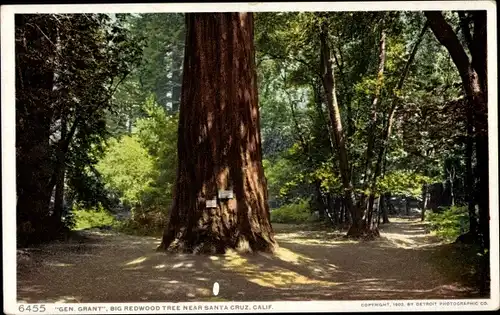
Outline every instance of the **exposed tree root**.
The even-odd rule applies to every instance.
[[[261,252],[274,253],[278,247],[277,243],[273,240],[269,240],[263,237],[256,237],[251,240],[241,236],[224,239],[207,234],[203,236],[199,234],[193,237],[193,234],[183,234],[173,239],[166,238],[157,249],[157,251],[164,251],[170,253],[181,253],[204,254],[224,254],[229,250],[233,250],[239,253],[246,253]]]
[[[363,227],[359,227],[351,226],[351,227],[345,236],[345,238],[352,239],[374,240],[379,237],[380,237],[380,232],[378,228],[369,228],[365,225],[361,226]]]

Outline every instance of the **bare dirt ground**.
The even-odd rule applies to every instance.
[[[160,238],[132,236],[109,232],[85,231],[86,240],[60,242],[23,250],[23,256],[18,253],[17,294],[19,302],[37,303],[44,302],[143,302],[293,300],[426,299],[453,298],[478,298],[476,291],[468,286],[469,273],[461,269],[454,268],[461,263],[456,260],[456,248],[452,245],[441,244],[426,231],[424,224],[414,219],[393,218],[391,223],[381,227],[381,238],[375,241],[355,241],[343,239],[342,233],[287,225],[273,224],[280,247],[276,255],[255,254],[242,256],[235,253],[217,256],[167,254],[154,251],[160,242]],[[214,282],[219,282],[220,290],[218,296],[213,296],[212,289]]]

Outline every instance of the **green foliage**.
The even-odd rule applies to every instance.
[[[139,206],[141,202],[141,197],[145,190],[153,181],[152,175],[154,171],[153,166],[153,161],[144,147],[142,147],[136,136],[123,136],[120,140],[110,139],[107,153],[97,166],[98,171],[102,174],[107,187],[111,190],[119,192],[123,203],[130,206],[135,207]]]
[[[168,103],[180,101],[177,99],[174,100],[171,93],[174,86],[180,86],[180,76],[175,76],[182,68],[184,49],[184,15],[180,13],[161,14],[155,13],[153,14],[142,14],[132,19],[132,31],[145,39],[146,44],[143,54],[142,64],[137,73],[137,79],[141,84],[142,88],[149,93],[154,93],[156,101],[163,107],[167,108]]]
[[[416,199],[421,200],[422,196],[422,188],[424,184],[429,184],[435,181],[435,178],[431,178],[415,172],[404,170],[397,170],[391,172],[387,174],[378,182],[377,193],[378,194],[390,193],[394,195],[399,195],[410,196]]]
[[[333,193],[338,194],[342,194],[342,188],[341,181],[339,175],[334,168],[333,160],[329,160],[322,163],[317,169],[313,171],[308,182],[312,183],[315,179],[320,181],[320,186],[324,191]]]
[[[92,208],[83,208],[81,204],[76,203],[73,208],[72,212],[74,223],[74,229],[78,230],[102,227],[107,226],[113,226],[117,224],[115,217],[110,214],[100,205],[96,207]]]
[[[116,137],[125,134],[130,134],[138,119],[144,118],[148,115],[142,105],[148,97],[152,97],[160,106],[172,113],[177,113],[180,100],[180,92],[182,73],[184,46],[184,16],[180,13],[171,13],[169,14],[149,14],[127,15],[123,18],[127,21],[128,28],[134,39],[143,43],[143,47],[140,65],[136,67],[119,87],[113,100],[115,110],[109,113],[107,117],[109,131]]]
[[[269,194],[270,199],[280,199],[284,194],[283,187],[293,180],[295,176],[294,173],[294,167],[293,163],[289,160],[283,157],[280,157],[273,160],[265,159],[263,161],[263,165],[265,174],[267,181],[267,186]]]
[[[142,106],[144,112],[147,116],[137,120],[135,132],[132,136],[125,135],[118,139],[113,138],[108,141],[108,147],[106,153],[97,166],[107,190],[115,192],[124,206],[132,209],[132,218],[120,224],[120,229],[125,232],[136,231],[142,235],[148,231],[155,231],[164,225],[168,211],[171,205],[172,197],[172,188],[176,178],[177,156],[176,152],[177,136],[177,116],[168,115],[164,108],[160,107],[151,95]]]
[[[149,97],[143,106],[145,112],[148,116],[137,121],[137,136],[141,144],[147,151],[153,162],[154,171],[153,175],[154,179],[148,190],[143,196],[144,207],[161,208],[168,208],[173,198],[173,186],[176,180],[177,160],[177,144],[178,114],[169,115],[165,109],[156,103],[152,97]]]
[[[280,223],[294,223],[296,224],[301,223],[305,223],[311,219],[311,211],[308,200],[301,200],[296,203],[290,204],[285,205],[272,211],[271,212],[271,222]]]
[[[55,69],[58,79],[54,93],[60,103],[57,109],[55,117],[66,120],[66,124],[61,126],[59,132],[65,127],[68,139],[62,139],[53,147],[57,150],[66,141],[70,142],[65,158],[67,167],[68,185],[71,193],[77,200],[86,202],[90,206],[95,206],[97,201],[108,204],[99,175],[94,171],[94,166],[98,161],[103,151],[102,145],[108,131],[105,122],[106,112],[114,110],[112,99],[117,88],[122,81],[138,63],[140,57],[141,47],[120,20],[113,20],[110,16],[101,14],[63,15],[58,18],[62,21],[60,37],[60,55],[65,56],[57,59],[58,63]],[[69,131],[74,125],[77,131],[73,136]]]
[[[431,229],[435,232],[437,236],[447,240],[455,240],[458,236],[467,232],[469,227],[468,223],[469,223],[468,211],[467,206],[453,206],[448,208],[444,209],[438,213],[430,212],[426,214],[426,219],[430,224]]]

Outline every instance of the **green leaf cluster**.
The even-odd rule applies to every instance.
[[[430,224],[430,228],[434,231],[436,235],[446,240],[450,241],[455,240],[458,236],[467,232],[469,227],[469,223],[468,210],[466,206],[453,206],[448,208],[442,209],[437,212],[432,212],[428,213],[426,219]]]
[[[311,211],[308,200],[299,200],[297,203],[287,204],[279,208],[275,209],[271,212],[271,222],[280,223],[289,223],[298,224],[307,222],[311,217]]]
[[[383,178],[379,180],[377,188],[376,195],[387,193],[391,193],[393,195],[397,195],[410,196],[418,200],[422,200],[422,191],[423,185],[429,184],[436,181],[436,179],[415,172],[404,170],[397,170],[386,174]]]
[[[89,209],[84,207],[80,204],[76,203],[73,207],[72,211],[73,219],[75,223],[74,229],[77,230],[104,227],[110,227],[114,226],[118,223],[113,215],[112,215],[101,206],[94,207]]]

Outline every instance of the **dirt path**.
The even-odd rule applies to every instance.
[[[90,238],[83,243],[56,243],[30,250],[27,258],[18,259],[18,300],[32,303],[39,302],[75,302],[214,301],[287,300],[324,300],[454,298],[475,297],[476,294],[460,283],[461,277],[445,271],[439,259],[446,256],[447,246],[440,244],[427,233],[424,225],[415,220],[403,219],[394,219],[391,223],[382,228],[382,236],[379,240],[368,242],[346,241],[339,233],[309,230],[294,231],[294,226],[274,225],[281,250],[274,256],[261,254],[241,256],[234,253],[218,256],[184,255],[170,255],[153,251],[161,240],[153,237],[137,237],[111,233],[86,232]],[[212,286],[217,281],[221,287],[218,297],[213,297]]]

